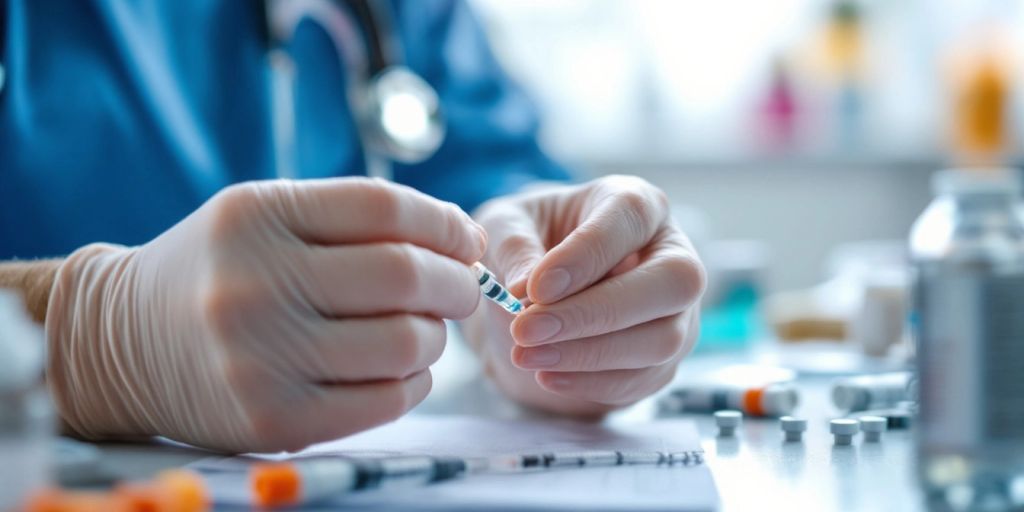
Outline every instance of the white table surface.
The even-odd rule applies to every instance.
[[[713,419],[705,416],[696,418],[725,511],[762,510],[810,510],[877,511],[886,510],[915,511],[923,508],[917,493],[913,472],[914,448],[910,430],[886,431],[880,443],[864,443],[860,434],[850,446],[834,446],[827,422],[837,416],[828,399],[829,381],[800,382],[802,404],[795,415],[809,419],[803,442],[783,442],[777,420],[747,418],[735,438],[716,438]]]
[[[718,438],[712,418],[707,415],[687,415],[695,420],[718,488],[724,511],[771,510],[889,510],[912,511],[923,509],[913,479],[913,446],[910,431],[888,431],[880,443],[864,443],[859,434],[851,446],[834,446],[828,430],[828,420],[839,416],[827,399],[831,378],[800,378],[801,405],[794,414],[809,420],[808,430],[801,443],[783,443],[777,420],[746,418],[734,438]],[[435,388],[430,397],[414,413],[421,414],[479,413],[504,417],[523,416],[523,412],[497,395],[491,386],[479,386],[479,376],[464,370],[473,363],[463,349],[450,347],[435,369]],[[134,444],[100,444],[105,471],[115,476],[142,478],[168,467],[179,466],[209,455],[202,452],[172,447]],[[712,356],[691,356],[679,370],[682,375],[742,360],[742,355]],[[621,415],[612,421],[643,421],[653,415],[654,405],[648,401]]]

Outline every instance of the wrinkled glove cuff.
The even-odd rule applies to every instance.
[[[71,434],[90,439],[146,435],[148,430],[140,420],[129,415],[125,402],[125,380],[122,372],[123,348],[118,346],[131,336],[126,306],[131,300],[131,265],[136,249],[107,244],[93,244],[81,248],[70,255],[57,271],[48,301],[45,328],[47,343],[47,383],[56,408]]]

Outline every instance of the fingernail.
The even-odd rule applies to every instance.
[[[569,289],[571,282],[571,276],[568,271],[562,268],[554,268],[546,271],[540,276],[537,288],[537,300],[544,302],[553,301],[559,299],[563,293]]]
[[[517,289],[526,284],[526,281],[529,275],[529,268],[525,266],[516,270],[508,276],[506,284],[509,289]]]
[[[553,377],[544,378],[547,388],[561,389],[565,389],[571,387],[571,379],[568,377],[555,374]]]
[[[521,341],[525,343],[539,343],[551,338],[557,334],[562,328],[562,321],[553,315],[539,313],[534,315],[528,315],[522,319],[520,328],[521,336]]]
[[[478,246],[482,253],[486,248],[488,238],[486,230],[480,225],[474,222],[473,221],[473,225],[479,233]]]
[[[543,347],[531,348],[526,350],[522,353],[520,366],[533,369],[550,367],[556,365],[560,360],[560,351],[554,347],[541,346]]]

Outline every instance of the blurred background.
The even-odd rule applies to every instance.
[[[768,2],[749,0],[473,0],[499,57],[511,74],[530,91],[544,113],[543,141],[549,152],[584,174],[636,173],[669,191],[676,217],[694,238],[712,274],[712,287],[706,300],[702,349],[742,345],[766,332],[765,319],[783,339],[851,339],[865,330],[899,329],[906,284],[903,244],[912,222],[932,197],[928,179],[935,170],[955,166],[1021,165],[1024,137],[1024,2],[975,0],[779,0]],[[863,315],[873,315],[866,326],[854,326]]]

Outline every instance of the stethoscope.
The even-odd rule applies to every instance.
[[[267,34],[271,43],[269,52],[277,171],[281,177],[293,177],[295,130],[293,87],[296,66],[284,47],[302,20],[308,19],[318,24],[331,39],[341,64],[347,71],[346,93],[366,162],[368,176],[391,178],[391,166],[394,162],[410,164],[424,161],[435,153],[443,141],[446,129],[439,98],[435,90],[421,77],[400,62],[401,42],[391,24],[390,2],[385,0],[266,0],[264,4]]]
[[[270,43],[269,56],[271,72],[273,130],[277,175],[293,178],[295,128],[293,88],[296,66],[284,48],[301,21],[308,19],[317,23],[330,37],[342,66],[348,71],[347,98],[354,117],[369,175],[390,178],[392,162],[415,163],[424,161],[435,153],[443,141],[446,129],[438,94],[427,82],[400,62],[401,49],[397,34],[391,25],[389,0],[265,0],[258,10]],[[0,37],[0,94],[4,89],[3,41]]]

